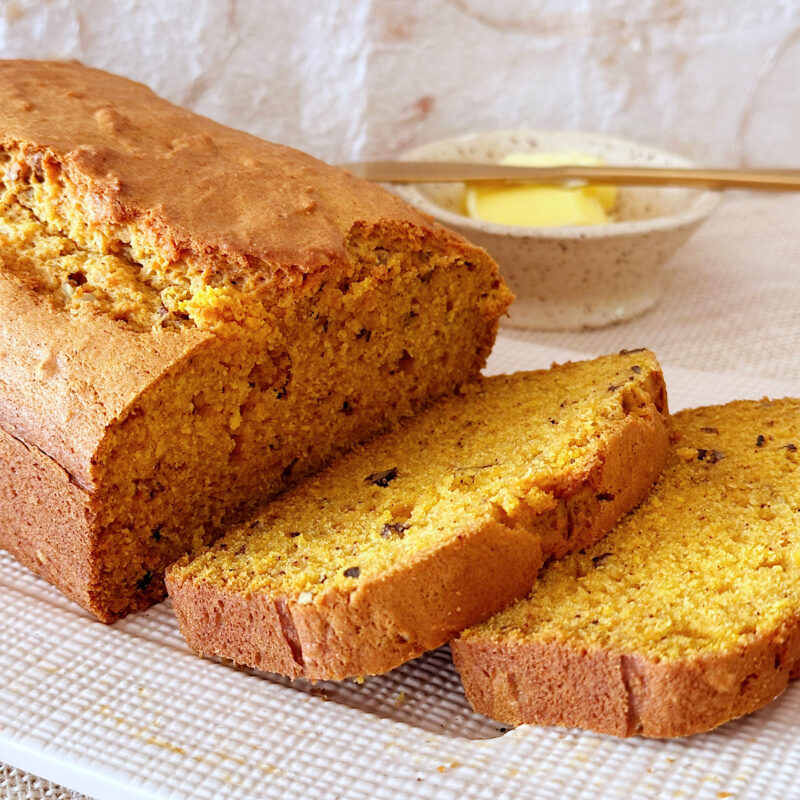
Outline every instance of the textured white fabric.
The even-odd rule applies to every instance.
[[[445,648],[365,684],[296,685],[198,660],[188,653],[166,603],[107,628],[89,619],[55,591],[0,552],[0,758],[101,798],[276,798],[290,796],[364,798],[408,796],[497,800],[510,797],[589,798],[599,796],[772,798],[796,796],[795,776],[800,768],[800,687],[794,686],[766,710],[685,742],[621,741],[585,733],[524,727],[509,732],[468,710]],[[796,232],[800,197],[731,195],[670,266],[661,304],[646,316],[612,328],[576,333],[502,332],[488,366],[492,372],[545,366],[551,362],[645,345],[654,348],[665,367],[672,409],[738,398],[800,394],[800,271],[800,237]],[[22,800],[79,796],[11,767],[0,768],[0,796]]]
[[[713,216],[674,258],[665,271],[662,299],[658,306],[638,319],[593,331],[566,333],[518,333],[507,329],[504,334],[516,341],[533,342],[544,348],[552,347],[593,355],[641,345],[651,347],[664,363],[705,372],[730,372],[790,381],[800,393],[800,358],[797,353],[800,330],[800,194],[728,194]]]

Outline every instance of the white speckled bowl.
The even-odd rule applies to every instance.
[[[501,225],[472,219],[462,214],[464,184],[417,184],[394,187],[403,198],[490,252],[517,298],[505,324],[522,328],[552,330],[597,327],[627,319],[648,309],[658,300],[662,266],[719,203],[719,192],[678,188],[620,187],[614,222],[605,225],[538,228]],[[664,151],[620,139],[586,133],[526,130],[481,133],[433,142],[403,154],[405,160],[493,162],[512,152],[553,152],[578,151],[600,156],[613,165],[691,166],[688,161]]]

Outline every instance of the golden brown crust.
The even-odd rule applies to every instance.
[[[309,604],[261,595],[237,596],[191,580],[183,580],[168,571],[167,584],[182,631],[190,646],[200,654],[217,655],[267,671],[317,680],[382,673],[445,642],[459,631],[487,617],[528,593],[545,558],[593,544],[626,512],[642,498],[663,467],[669,445],[662,407],[650,404],[627,418],[615,439],[580,484],[560,498],[550,511],[534,515],[521,512],[518,519],[495,520],[472,530],[466,530],[436,550],[418,554],[415,560],[360,584],[354,592],[330,591]],[[661,400],[663,384],[654,387],[653,397]]]
[[[89,589],[96,578],[97,566],[91,557],[95,542],[92,514],[88,507],[89,496],[71,481],[69,474],[38,449],[21,442],[0,428],[0,547],[9,551],[22,563],[55,585],[75,602],[96,613]]]
[[[77,484],[88,491],[92,488],[92,459],[109,426],[119,421],[138,396],[211,336],[201,331],[135,333],[109,319],[98,315],[89,326],[82,320],[70,317],[20,288],[13,277],[0,273],[0,350],[4,355],[0,360],[0,427],[47,453],[72,475]]]
[[[703,655],[690,660],[657,662],[640,656],[602,650],[587,652],[559,642],[494,642],[487,637],[458,639],[451,643],[453,659],[474,710],[510,724],[530,723],[582,728],[616,736],[677,737],[708,731],[728,721],[761,708],[781,693],[800,666],[800,620],[795,618],[773,633],[759,637],[746,646],[730,652]]]
[[[109,608],[99,595],[98,586],[102,582],[101,561],[96,554],[103,527],[98,522],[92,495],[83,490],[69,473],[39,449],[16,438],[0,428],[0,548],[8,551],[27,567],[63,592],[66,596],[103,622],[110,623],[119,618],[120,613]],[[142,609],[163,598],[166,594],[161,576],[154,576],[150,584],[133,598],[127,611]]]
[[[192,581],[175,582],[167,574],[167,585],[182,632],[190,646],[200,653],[218,655],[271,672],[316,680],[382,673],[446,641],[450,635],[526,593],[542,564],[540,542],[526,531],[496,522],[476,530],[464,532],[445,546],[405,568],[365,583],[354,593],[336,591],[325,593],[317,604],[307,605],[256,594],[246,596],[223,593]],[[255,617],[259,641],[254,641],[251,631]],[[219,610],[210,621],[206,616],[215,607]],[[218,597],[221,602],[217,606],[208,599]]]
[[[480,258],[481,250],[446,230],[381,188],[329,166],[301,152],[226,127],[169,103],[138,83],[72,62],[19,61],[0,61],[0,146],[47,153],[56,159],[70,180],[92,198],[91,211],[99,220],[144,226],[156,232],[165,250],[225,259],[236,274],[255,274],[267,281],[280,276],[295,282],[312,273],[337,273],[347,268],[346,238],[354,226],[384,222],[419,235],[434,234],[438,239]]]

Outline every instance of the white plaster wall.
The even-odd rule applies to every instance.
[[[72,58],[140,80],[175,102],[270,139],[295,145],[331,161],[390,155],[427,139],[473,130],[520,126],[585,129],[612,133],[667,147],[707,163],[800,165],[800,0],[347,0],[0,0],[0,53],[1,57]]]

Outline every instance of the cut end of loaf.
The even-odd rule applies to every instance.
[[[454,390],[478,373],[490,350],[496,330],[496,314],[503,306],[503,285],[484,269],[417,251],[392,250],[374,239],[362,243],[362,278],[322,288],[310,299],[298,301],[258,332],[215,338],[192,353],[191,366],[167,376],[138,400],[119,429],[107,435],[97,452],[94,473],[105,506],[114,510],[110,523],[122,531],[99,544],[110,577],[136,587],[149,572],[156,587],[167,562],[209,543],[224,525],[242,517],[254,506],[323,467],[337,453],[424,408],[432,399]],[[130,540],[137,558],[120,560],[116,547],[126,527],[137,531]],[[103,591],[110,602],[126,593],[110,582]],[[384,257],[391,260],[378,280],[376,264]]]

